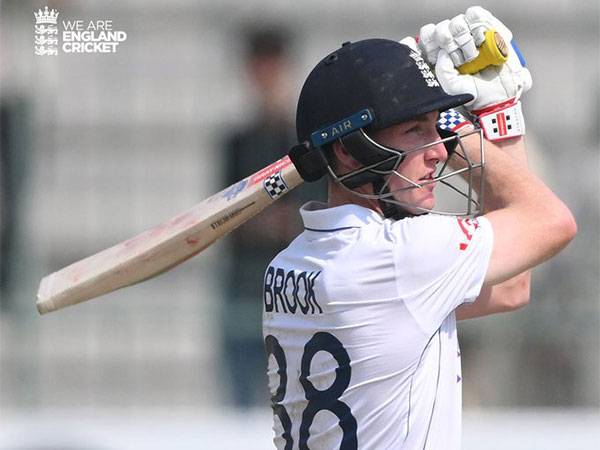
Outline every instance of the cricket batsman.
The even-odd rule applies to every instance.
[[[418,40],[407,38],[399,42],[383,39],[347,42],[321,60],[307,77],[298,99],[296,126],[299,142],[323,157],[329,174],[328,203],[308,202],[300,210],[305,230],[271,261],[265,272],[263,327],[274,421],[274,443],[278,449],[323,450],[458,450],[461,444],[461,402],[462,380],[456,320],[515,310],[529,301],[530,269],[557,254],[576,236],[576,221],[565,204],[527,169],[521,99],[533,82],[508,28],[484,8],[474,7],[449,20],[421,27]],[[442,186],[462,191],[465,201],[465,209],[450,215],[436,207],[436,188]],[[459,179],[467,180],[464,191],[454,181]]]

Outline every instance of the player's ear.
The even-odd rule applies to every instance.
[[[332,152],[335,159],[338,167],[345,169],[345,171],[353,170],[361,166],[348,152],[339,139],[332,144]]]

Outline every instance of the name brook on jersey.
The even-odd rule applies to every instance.
[[[280,306],[283,313],[288,313],[295,314],[297,311],[303,314],[321,314],[323,311],[316,298],[314,287],[315,281],[321,272],[296,271],[292,270],[287,272],[283,269],[269,266],[266,273],[264,283],[264,304],[266,312],[280,312]]]

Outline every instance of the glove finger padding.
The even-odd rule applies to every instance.
[[[435,33],[436,29],[435,24],[432,23],[422,26],[419,33],[419,44],[420,51],[425,57],[428,62],[433,66],[434,66],[437,60],[437,56],[439,49],[439,47],[435,38]]]
[[[455,66],[457,67],[477,57],[479,52],[476,47],[468,24],[463,15],[458,15],[451,20],[445,20],[436,25],[434,36],[436,42],[439,49],[445,50],[450,56]]]
[[[436,36],[441,49],[437,55],[436,66],[436,74],[443,88],[450,94],[459,94],[467,92],[475,96],[474,100],[466,105],[469,109],[478,110],[499,102],[519,96],[531,88],[532,80],[529,70],[522,65],[519,56],[512,46],[508,46],[508,58],[506,62],[498,66],[490,66],[472,75],[462,75],[450,65],[457,67],[461,65],[460,61],[466,59],[463,51],[463,58],[459,59],[450,52],[455,51],[458,46],[448,45],[448,36],[452,36],[452,32],[449,26],[452,22],[445,21],[436,26]],[[490,29],[495,29],[507,43],[512,39],[512,33],[497,19],[482,7],[471,7],[464,16],[464,22],[458,16],[453,19],[455,26],[455,35],[458,35],[457,29],[462,33],[464,23],[468,24],[474,44]],[[450,57],[443,56],[444,52]]]
[[[454,65],[461,65],[476,58],[479,53],[469,27],[469,25],[465,18],[462,14],[455,17],[450,21],[449,30],[454,40],[460,49],[460,62]]]
[[[513,37],[512,32],[499,20],[490,12],[479,6],[474,6],[467,9],[465,13],[465,19],[468,24],[477,46],[480,46],[483,42],[485,38],[484,32],[490,29],[495,29],[504,38],[507,43],[511,42]]]

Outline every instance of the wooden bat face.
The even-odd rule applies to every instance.
[[[248,220],[295,187],[302,183],[301,177],[287,156],[214,195],[181,214],[132,238],[77,262],[43,278],[37,294],[37,310],[42,314],[82,302],[153,277],[174,267],[200,252],[222,237]]]

